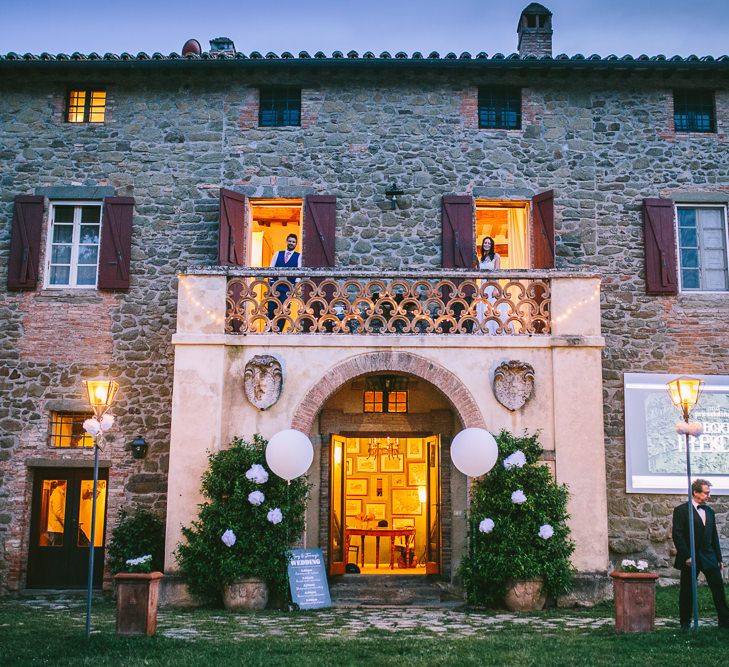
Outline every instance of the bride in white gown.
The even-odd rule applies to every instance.
[[[478,264],[478,269],[484,271],[499,271],[501,268],[501,259],[499,254],[495,252],[495,248],[494,239],[488,236],[483,239],[480,250],[480,260]],[[476,315],[481,328],[486,317],[487,308],[485,303],[479,301],[476,308]],[[486,288],[485,294],[488,301],[493,307],[495,305],[496,297],[494,287],[490,286]],[[486,329],[489,334],[495,334],[499,324],[495,321],[491,320],[486,323]]]

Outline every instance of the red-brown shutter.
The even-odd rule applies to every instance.
[[[533,245],[532,264],[532,269],[555,269],[555,240],[554,217],[554,192],[551,190],[535,195],[532,200],[532,228],[531,237]]]
[[[475,231],[475,208],[473,198],[469,196],[447,195],[442,197],[442,268],[473,268],[476,248]]]
[[[7,288],[14,290],[26,290],[35,288],[38,280],[42,224],[43,218],[44,198],[40,196],[33,196],[23,195],[15,198],[11,235],[10,251],[8,265]]]
[[[97,285],[98,289],[108,289],[112,290],[129,288],[132,227],[134,199],[129,197],[108,197],[103,199],[103,209],[99,255],[99,272]]]
[[[646,288],[647,294],[678,294],[678,283],[676,253],[676,241],[674,221],[674,205],[672,200],[655,198],[643,200],[643,211],[645,258]]]
[[[302,266],[313,268],[326,268],[335,266],[336,197],[327,195],[309,195],[305,199],[303,224],[302,259]]]
[[[245,240],[244,232],[246,196],[237,192],[220,188],[219,218],[219,240],[218,265],[245,266]]]

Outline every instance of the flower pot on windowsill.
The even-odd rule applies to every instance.
[[[609,574],[613,580],[615,612],[615,628],[617,633],[649,632],[654,630],[655,624],[655,585],[659,575],[648,572],[627,572],[615,571]]]
[[[153,636],[156,631],[160,579],[164,576],[162,572],[152,572],[150,573],[119,573],[114,576],[116,587],[117,610],[116,621],[116,634],[125,636],[134,635],[142,635]]]
[[[543,609],[546,602],[546,594],[544,591],[544,583],[542,578],[535,578],[528,580],[519,580],[512,582],[511,586],[507,591],[504,600],[506,607],[511,611],[523,612],[530,611],[537,611]]]
[[[249,578],[245,579],[241,579],[223,588],[223,601],[225,608],[231,611],[253,611],[265,609],[268,601],[268,588],[266,584],[263,580],[256,578]]]

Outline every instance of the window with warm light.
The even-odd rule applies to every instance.
[[[92,437],[86,433],[83,427],[83,422],[92,416],[91,414],[77,413],[52,412],[50,426],[50,446],[58,448],[90,448],[94,446],[94,441]]]
[[[106,91],[100,90],[71,90],[68,95],[66,120],[70,123],[103,123],[105,119],[106,103]]]
[[[408,409],[408,391],[364,391],[364,405],[363,412],[368,413],[407,413]]]
[[[384,404],[383,397],[384,392],[378,391],[364,391],[364,412],[375,413],[382,413]]]

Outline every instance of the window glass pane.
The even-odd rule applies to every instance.
[[[68,285],[70,278],[70,267],[66,266],[52,266],[50,270],[50,284],[55,285]]]
[[[98,246],[94,245],[79,245],[79,251],[78,260],[79,264],[91,264],[96,265],[98,249]]]
[[[681,254],[681,263],[682,267],[691,268],[699,268],[699,255],[698,250],[686,249],[682,249]]]
[[[81,225],[80,232],[80,243],[85,244],[99,244],[99,225]]]
[[[52,264],[70,264],[71,258],[71,245],[55,245],[52,247],[51,260]]]
[[[79,524],[77,545],[81,547],[86,547],[90,545],[91,541],[92,510],[93,488],[93,480],[81,480],[81,494],[79,504]],[[104,521],[106,498],[106,480],[98,480],[97,492],[94,546],[99,547],[103,546],[104,534]]]
[[[73,227],[70,225],[62,225],[56,224],[53,228],[53,232],[52,243],[72,243]]]
[[[59,205],[54,207],[54,221],[58,223],[73,223],[74,217],[74,207],[67,205]]]
[[[87,224],[98,224],[100,217],[100,210],[101,210],[99,206],[81,206],[81,222]]]
[[[83,422],[92,415],[91,414],[77,413],[67,413],[51,412],[50,439],[50,443],[52,447],[72,448],[79,447],[93,447],[94,442],[92,437],[86,433],[83,427]]]
[[[699,289],[700,287],[699,273],[698,270],[691,270],[684,269],[682,272],[682,287],[685,289]]]
[[[39,546],[56,547],[63,546],[66,504],[67,480],[44,480],[42,489]]]
[[[683,247],[698,247],[698,237],[696,228],[680,228],[680,245]]]
[[[727,274],[726,270],[707,270],[705,273],[705,281],[704,290],[721,291],[727,290],[728,286],[727,281]]]
[[[77,272],[77,285],[92,286],[96,285],[96,265],[92,266],[79,266]]]

